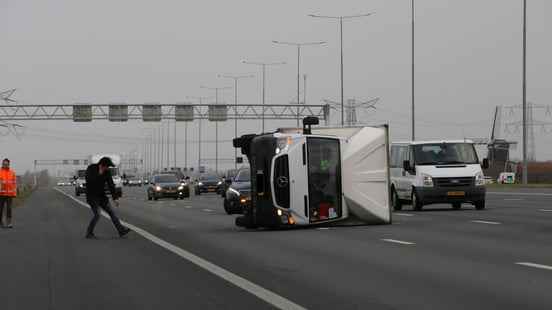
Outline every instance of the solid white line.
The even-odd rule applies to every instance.
[[[394,215],[401,216],[411,217],[415,215],[413,214],[398,213],[394,213]]]
[[[515,264],[520,265],[521,265],[529,267],[537,268],[541,269],[550,270],[552,271],[552,266],[545,265],[533,263],[527,262],[518,262]]]
[[[187,251],[161,239],[150,233],[142,229],[127,222],[122,221],[123,225],[128,227],[138,234],[152,242],[181,257],[203,269],[258,297],[262,300],[270,304],[279,309],[291,309],[302,310],[307,309],[285,298],[254,283],[231,272],[208,261]],[[76,202],[80,205],[89,208],[87,204],[58,189],[54,189]],[[104,217],[109,218],[109,216],[102,211]]]
[[[478,220],[474,220],[470,222],[484,224],[496,225],[500,225],[502,223],[498,222],[488,221]]]
[[[325,227],[320,227],[316,229],[320,230],[328,230],[331,228]]]
[[[380,239],[383,241],[393,243],[405,245],[415,245],[415,243],[411,242],[403,241],[392,239]]]
[[[521,201],[525,199],[519,198],[505,198],[504,201]]]
[[[552,212],[552,209],[541,209],[538,211],[547,212]]]
[[[537,196],[552,196],[552,193],[538,193],[520,192],[491,192],[487,191],[486,193],[488,194],[501,195],[516,195]]]
[[[191,206],[184,206],[184,208],[190,209],[193,207]]]
[[[214,210],[208,209],[203,209],[203,211],[208,212],[214,212]]]

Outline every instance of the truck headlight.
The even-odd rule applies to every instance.
[[[204,184],[201,182],[199,182],[198,185],[201,186]]]
[[[480,172],[475,175],[475,185],[477,186],[481,186],[485,185],[485,181],[483,173]]]
[[[432,178],[430,175],[424,174],[422,173],[421,175],[422,179],[422,183],[424,187],[432,187],[434,186]]]
[[[278,154],[283,151],[286,151],[288,148],[293,142],[293,141],[290,136],[285,138],[278,138],[277,141],[277,147],[275,151],[276,154]]]
[[[184,186],[182,185],[178,187],[178,190],[181,191],[184,189]]]
[[[222,183],[222,181],[220,181],[216,184],[219,185],[223,184]]]

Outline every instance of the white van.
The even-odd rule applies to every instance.
[[[318,119],[314,117],[305,117],[303,130],[297,129],[280,129],[272,133],[245,135],[233,140],[234,147],[240,148],[249,161],[251,174],[251,202],[244,206],[242,216],[236,218],[236,225],[248,228],[265,227],[286,227],[320,225],[330,225],[331,223],[352,221],[373,224],[391,223],[390,188],[390,180],[388,160],[389,143],[387,126],[375,127],[335,128],[315,128],[311,130],[311,125],[318,125]]]
[[[482,167],[486,169],[488,165],[487,158],[480,163],[472,141],[468,140],[447,140],[445,141],[423,141],[392,143],[390,164],[391,178],[392,203],[395,210],[402,210],[402,203],[411,203],[414,210],[421,210],[424,205],[439,203],[451,203],[454,209],[460,209],[463,202],[474,204],[476,209],[481,210],[485,208],[485,197],[486,193],[485,182]]]

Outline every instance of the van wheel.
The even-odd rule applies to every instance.
[[[481,210],[485,209],[485,200],[481,200],[483,201],[478,201],[475,203],[475,207],[477,210]]]
[[[462,204],[460,203],[453,203],[452,206],[454,210],[460,210],[462,206]]]
[[[417,211],[421,211],[423,207],[423,203],[418,197],[418,196],[414,189],[412,195],[412,204],[413,210]]]
[[[392,204],[393,208],[395,211],[399,211],[402,210],[402,202],[401,202],[395,189],[396,188],[392,188]]]

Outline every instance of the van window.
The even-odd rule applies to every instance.
[[[456,164],[478,164],[478,158],[473,145],[469,143],[436,143],[434,144],[422,144],[414,146],[414,152],[416,163],[416,165],[433,165]]]
[[[401,167],[400,160],[400,154],[399,150],[400,146],[396,145],[393,145],[391,148],[391,156],[390,165],[392,168],[396,168]]]

